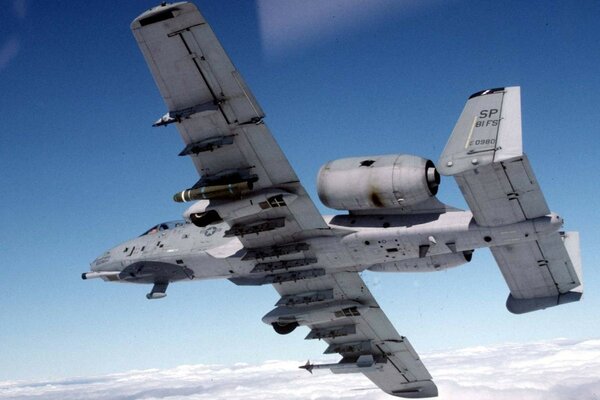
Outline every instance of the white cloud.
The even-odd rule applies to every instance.
[[[543,399],[547,400],[558,399],[600,399],[600,340],[591,340],[580,342],[563,339],[551,341],[525,344],[508,344],[490,347],[477,347],[429,355],[425,362],[431,366],[431,371],[439,385],[444,398],[456,398],[460,392],[461,399]]]
[[[326,1],[318,0],[258,0],[257,4],[263,50],[269,57],[281,57],[290,50],[299,50],[324,40],[329,39],[344,32],[356,32],[366,25],[373,24],[391,16],[402,16],[411,15],[414,11],[424,9],[435,3],[439,3],[439,0],[330,0]]]
[[[103,376],[36,382],[22,382],[10,381],[0,382],[0,399],[91,399],[96,400],[113,399],[118,400],[151,399],[171,400],[182,399],[266,399],[270,400],[295,399],[376,399],[382,400],[393,398],[380,391],[367,379],[360,374],[338,375],[316,370],[313,376],[297,368],[302,361],[270,361],[259,365],[237,364],[231,366],[213,365],[187,365],[165,370],[141,370]],[[422,357],[439,388],[440,399],[483,400],[557,400],[561,399],[600,400],[600,340],[574,341],[559,339],[550,341],[524,344],[506,344],[487,347],[477,347],[426,354]]]
[[[28,8],[27,0],[14,0],[13,3],[13,10],[15,14],[18,18],[23,19],[25,18],[27,14]]]
[[[7,67],[11,61],[15,58],[19,51],[20,47],[20,43],[18,37],[12,36],[1,45],[0,50],[0,71]]]

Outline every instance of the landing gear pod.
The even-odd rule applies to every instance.
[[[146,296],[147,299],[158,299],[166,297],[166,290],[168,286],[168,283],[155,283],[150,293],[149,292]]]

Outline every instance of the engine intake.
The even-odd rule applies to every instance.
[[[328,207],[340,210],[362,210],[388,208],[395,208],[411,206],[425,201],[437,193],[440,180],[440,176],[431,160],[411,155],[384,155],[378,156],[345,158],[331,161],[324,165],[319,172],[317,185],[319,198]]]

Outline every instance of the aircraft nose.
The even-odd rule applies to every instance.
[[[111,251],[107,251],[105,252],[90,263],[90,270],[93,271],[99,271],[103,270],[106,265],[111,259]]]

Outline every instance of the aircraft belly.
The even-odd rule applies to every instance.
[[[330,222],[331,227],[340,231],[353,232],[341,237],[318,237],[307,240],[321,264],[329,270],[345,268],[400,272],[415,271],[434,271],[459,265],[465,262],[464,252],[469,252],[476,248],[499,246],[537,239],[542,234],[554,230],[551,216],[499,227],[481,227],[475,223],[470,212],[453,212],[444,214],[407,216],[336,216]],[[164,271],[182,268],[189,269],[188,279],[207,279],[251,276],[256,263],[242,260],[246,250],[238,238],[227,238],[223,236],[225,226],[219,224],[200,229],[190,224],[177,231],[134,239],[111,251],[111,260],[92,270],[99,271],[120,271],[139,267],[139,262],[152,263],[154,269],[160,269],[159,265],[164,265]],[[125,281],[139,281],[138,278]]]
[[[418,259],[427,256],[446,254],[474,248],[461,244],[465,240],[465,236],[474,235],[469,224],[471,217],[470,213],[462,212],[437,215],[421,216],[412,216],[356,217],[353,225],[354,233],[348,235],[341,239],[342,243],[348,248],[356,264],[367,267],[378,264],[400,260]],[[347,222],[339,217],[335,222],[340,224],[332,227],[339,227]]]
[[[189,268],[194,271],[195,279],[207,279],[226,278],[231,275],[232,267],[227,259],[213,257],[204,251],[194,254],[189,257],[190,261],[188,264]]]
[[[332,221],[331,227],[348,229],[350,218],[355,222],[351,225],[354,232],[343,237],[341,241],[348,249],[356,265],[365,268],[370,266],[407,260],[417,260],[429,257],[443,257],[480,248],[508,245],[536,239],[559,228],[554,221],[556,216],[552,215],[499,227],[481,227],[475,223],[470,212],[454,212],[434,216],[418,216],[414,219],[403,216],[362,217],[354,216],[335,217]],[[425,271],[438,270],[439,262],[412,262],[410,268],[398,267],[398,271],[408,271],[421,270]],[[455,267],[458,259],[448,263]]]

